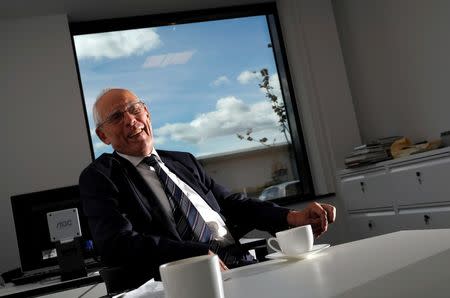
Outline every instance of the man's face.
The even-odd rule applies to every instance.
[[[153,146],[153,138],[152,129],[150,121],[150,114],[144,105],[140,113],[135,114],[128,112],[123,113],[123,118],[116,123],[111,121],[107,121],[96,129],[96,133],[105,144],[111,144],[114,149],[121,153],[133,156],[145,156],[151,153]],[[103,95],[97,103],[97,110],[101,121],[105,121],[110,116],[118,112],[122,112],[131,104],[139,101],[137,97],[130,91],[122,89],[112,89]]]

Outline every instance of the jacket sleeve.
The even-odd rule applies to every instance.
[[[232,193],[223,186],[217,183],[206,173],[204,169],[194,156],[190,154],[190,158],[198,174],[199,178],[204,185],[208,194],[210,191],[217,201],[223,214],[227,221],[227,226],[233,229],[236,234],[240,237],[253,229],[257,229],[274,233],[288,228],[287,220],[287,216],[289,209],[279,206],[271,202],[263,201],[248,197],[241,193]]]
[[[149,276],[159,276],[159,265],[170,261],[204,254],[208,253],[208,246],[200,243],[174,240],[157,234],[141,233],[136,231],[130,221],[120,208],[119,199],[122,194],[115,183],[110,179],[109,175],[93,164],[82,172],[79,182],[81,198],[84,212],[87,218],[96,248],[106,265],[130,267],[134,270],[138,268],[149,271]]]

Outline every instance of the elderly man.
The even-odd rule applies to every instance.
[[[144,279],[153,276],[158,276],[158,268],[160,264],[179,259],[205,254],[218,254],[221,260],[222,270],[255,262],[251,256],[239,246],[238,239],[254,228],[273,233],[290,227],[311,224],[315,235],[318,236],[327,230],[327,225],[335,220],[336,209],[330,205],[313,203],[300,212],[280,207],[272,203],[248,198],[241,194],[233,194],[210,178],[195,158],[190,153],[156,150],[154,145],[150,114],[145,104],[131,91],[123,89],[109,89],[98,97],[93,109],[97,135],[105,144],[112,145],[115,151],[113,154],[103,154],[84,170],[80,177],[80,191],[84,208],[96,246],[105,264],[122,266],[140,274]]]

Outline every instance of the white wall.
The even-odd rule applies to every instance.
[[[334,185],[335,181],[334,176],[336,169],[344,166],[344,158],[353,147],[361,142],[347,79],[340,45],[330,0],[280,0],[277,1],[287,54],[297,100],[299,104],[303,130],[315,188],[317,194],[324,194],[336,191]]]
[[[0,87],[2,98],[2,109],[1,126],[7,139],[2,141],[1,163],[7,167],[1,172],[0,207],[0,234],[2,238],[0,261],[0,272],[19,265],[19,261],[10,204],[10,195],[70,185],[77,183],[79,173],[90,161],[87,131],[85,127],[81,98],[66,17],[61,14],[43,17],[32,17],[24,19],[0,19],[0,39],[2,43],[0,50]],[[344,69],[330,0],[280,0],[278,2],[290,69],[293,77],[295,93],[302,109],[300,113],[316,189],[320,193],[326,193],[334,190],[334,169],[340,165],[347,150],[359,142],[359,135]],[[143,8],[137,5],[133,10],[139,15]]]
[[[362,139],[366,141],[379,137],[393,135],[406,135],[414,141],[429,140],[439,137],[440,132],[450,130],[450,102],[449,98],[450,90],[450,38],[448,33],[450,26],[450,1],[434,0],[375,0],[339,0],[333,2],[352,93]]]
[[[0,159],[4,169],[0,172],[1,187],[0,192],[0,231],[1,239],[0,272],[19,265],[19,260],[10,202],[11,195],[77,184],[80,171],[90,162],[90,153],[74,59],[66,17],[62,15],[54,16],[0,21],[0,39],[2,43],[0,50],[0,84],[2,108],[1,123],[2,135]]]

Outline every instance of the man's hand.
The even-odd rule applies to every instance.
[[[311,225],[314,235],[316,238],[323,234],[328,228],[328,223],[334,223],[336,216],[336,209],[333,205],[325,204],[311,203],[304,209],[300,211],[290,211],[287,216],[288,225],[293,226]]]
[[[219,263],[221,272],[223,272],[229,270],[228,268],[220,258],[219,259]],[[215,253],[213,253],[213,252],[209,250],[208,253],[208,255],[215,255]]]

